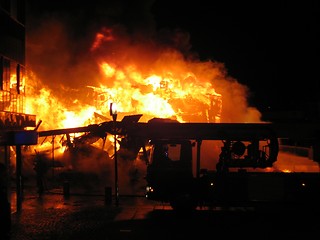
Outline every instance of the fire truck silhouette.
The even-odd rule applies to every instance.
[[[193,210],[198,207],[209,206],[232,206],[239,205],[244,206],[261,205],[271,203],[281,204],[288,203],[315,203],[320,200],[320,177],[319,172],[295,173],[288,173],[277,171],[269,172],[265,170],[271,168],[277,160],[279,149],[279,139],[303,140],[308,143],[312,153],[312,160],[319,163],[319,138],[320,128],[319,124],[295,124],[251,123],[180,123],[174,120],[155,118],[147,122],[139,122],[141,115],[126,116],[120,121],[111,121],[80,128],[45,131],[39,133],[39,137],[44,136],[75,132],[87,132],[81,138],[114,134],[122,137],[119,152],[124,149],[132,152],[132,157],[141,154],[147,165],[146,179],[146,199],[169,203],[176,210]],[[221,142],[220,151],[213,170],[202,166],[202,156],[201,145],[206,140]]]

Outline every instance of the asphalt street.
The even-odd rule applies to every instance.
[[[72,195],[67,198],[60,194],[47,193],[40,197],[34,194],[28,194],[23,198],[22,208],[19,212],[12,210],[12,219],[11,240],[38,240],[55,239],[59,240],[88,239],[92,240],[109,239],[140,239],[188,239],[193,238],[198,239],[220,237],[233,237],[251,239],[295,239],[299,238],[308,239],[314,238],[318,233],[320,227],[319,212],[312,207],[288,207],[284,206],[273,208],[260,209],[250,208],[231,208],[226,209],[216,208],[200,208],[191,213],[178,213],[172,210],[169,205],[151,201],[146,199],[142,196],[119,196],[119,205],[115,205],[114,200],[110,203],[106,203],[104,196],[91,195]],[[12,204],[14,209],[14,201]]]

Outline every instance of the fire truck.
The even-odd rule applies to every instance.
[[[146,163],[146,190],[145,195],[147,199],[164,203],[169,203],[173,209],[178,211],[193,210],[203,207],[263,206],[275,204],[283,206],[289,204],[316,204],[320,199],[320,172],[290,172],[278,171],[272,167],[277,161],[282,142],[288,141],[305,145],[309,150],[310,160],[318,164],[320,160],[319,148],[320,125],[316,123],[288,123],[284,124],[266,123],[181,123],[174,120],[155,118],[145,122],[139,122],[141,115],[126,116],[120,121],[111,121],[79,128],[39,132],[39,136],[44,136],[77,132],[86,132],[81,137],[82,142],[86,137],[104,137],[108,134],[116,135],[121,138],[119,151],[125,150],[132,152],[131,157],[140,154]],[[215,152],[215,155],[207,156],[209,152]]]
[[[296,204],[298,205],[316,203],[320,200],[320,172],[283,172],[272,168],[277,159],[281,140],[288,139],[295,142],[299,141],[307,144],[312,154],[311,161],[319,161],[319,124],[289,124],[255,123],[181,123],[164,119],[152,119],[147,123],[135,124],[126,127],[126,134],[133,139],[141,139],[147,147],[144,151],[147,161],[146,184],[146,198],[152,200],[170,204],[173,209],[178,211],[193,210],[203,207],[230,207],[243,206],[256,207],[272,205],[282,206]],[[215,149],[214,144],[218,146],[219,151],[216,159],[204,160],[206,153]],[[202,145],[208,142],[214,143],[208,147],[202,151]]]

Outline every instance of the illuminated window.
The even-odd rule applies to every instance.
[[[17,112],[24,113],[25,77],[25,68],[19,64],[4,57],[1,57],[0,62],[0,111],[4,111]]]

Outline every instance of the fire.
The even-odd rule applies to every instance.
[[[181,115],[186,114],[200,114],[204,105],[209,114],[211,104],[217,107],[217,111],[214,120],[219,122],[220,120],[222,98],[221,94],[217,93],[209,81],[201,83],[193,72],[185,71],[178,68],[176,73],[171,70],[166,70],[165,65],[162,70],[162,75],[153,72],[143,73],[137,72],[138,67],[133,65],[117,68],[106,62],[102,62],[100,66],[106,80],[112,79],[115,85],[110,89],[102,84],[99,89],[94,88],[100,96],[103,95],[103,99],[117,99],[121,112],[132,112],[143,113],[151,116],[169,118],[175,118],[182,122],[190,121],[190,119],[186,119]],[[198,101],[198,109],[193,108],[192,112],[188,113],[184,106],[189,104],[190,100]],[[209,122],[208,115],[205,115],[201,120],[205,122]]]
[[[27,111],[37,115],[38,119],[44,120],[41,129],[44,130],[63,128],[67,128],[78,127],[87,125],[91,123],[91,119],[94,113],[94,112],[98,112],[94,107],[90,106],[85,106],[76,111],[71,111],[73,110],[67,108],[63,102],[55,97],[49,89],[43,87],[36,92],[34,92],[32,96],[29,95],[26,100],[26,109]],[[30,84],[29,87],[33,87]]]
[[[183,66],[178,61],[173,68],[168,68],[165,63],[157,72],[153,69],[139,73],[139,68],[138,63],[119,66],[115,66],[111,63],[104,61],[100,65],[100,69],[102,73],[103,79],[100,84],[100,87],[88,86],[96,92],[98,106],[97,109],[106,109],[110,102],[116,102],[120,112],[127,113],[141,113],[151,117],[174,118],[182,122],[200,121],[203,122],[219,122],[220,120],[222,105],[222,95],[216,92],[209,78],[199,79],[197,74],[187,69],[188,65]],[[172,57],[165,53],[164,57]],[[110,82],[114,85],[107,86]]]
[[[31,96],[29,94],[27,100],[27,111],[34,113],[41,119],[45,119],[47,124],[46,129],[77,127],[92,123],[91,120],[94,113],[98,113],[104,116],[109,116],[107,114],[110,103],[114,102],[117,103],[118,111],[124,114],[143,114],[149,117],[175,118],[181,122],[190,122],[195,114],[195,121],[210,122],[219,122],[222,108],[222,98],[221,94],[217,93],[210,82],[200,82],[195,74],[191,72],[181,73],[166,72],[163,76],[152,72],[148,74],[138,72],[135,66],[126,66],[123,68],[117,68],[106,62],[102,62],[100,66],[103,78],[99,87],[91,86],[87,86],[88,89],[92,89],[94,93],[94,106],[90,105],[79,105],[76,111],[70,109],[66,106],[62,99],[57,99],[50,90],[43,87]],[[216,112],[210,114],[215,118],[209,119],[210,112],[216,107]],[[76,105],[80,101],[75,99],[71,102]],[[107,86],[110,81],[114,84]]]
[[[65,128],[71,128],[75,126],[83,126],[88,118],[89,116],[93,116],[96,109],[93,107],[88,107],[86,108],[79,111],[81,112],[76,113],[72,111],[66,111],[65,114],[65,118],[66,119],[62,120],[62,124],[64,127]]]
[[[81,47],[84,52],[76,56],[73,48],[74,40],[70,45],[65,37],[68,33],[64,32],[65,26],[55,21],[46,24],[46,32],[51,32],[50,37],[43,33],[41,28],[28,37],[30,42],[27,46],[29,69],[27,83],[27,112],[35,115],[44,121],[39,130],[76,127],[103,121],[110,120],[109,111],[109,103],[117,103],[119,115],[118,120],[125,115],[136,114],[144,114],[140,121],[147,121],[153,117],[170,118],[183,122],[260,122],[260,112],[253,107],[248,106],[247,98],[249,94],[248,88],[229,76],[223,64],[212,60],[200,61],[196,55],[190,51],[189,36],[181,31],[172,32],[174,36],[170,38],[170,32],[164,32],[163,40],[150,39],[148,35],[144,37],[127,34],[124,28],[118,25],[104,26],[93,35],[86,49]],[[42,48],[43,42],[52,43],[52,33],[54,33],[56,44],[47,44]],[[48,55],[48,65],[44,65],[42,60]],[[80,44],[82,39],[77,39]],[[30,72],[32,67],[35,72]]]
[[[103,27],[101,31],[96,34],[96,37],[94,43],[92,45],[91,50],[95,50],[95,49],[99,48],[99,47],[102,43],[106,41],[110,41],[114,40],[114,38],[112,32],[113,32],[111,28],[109,28]]]

